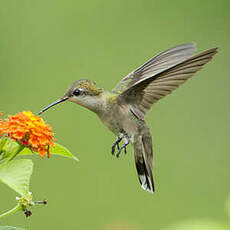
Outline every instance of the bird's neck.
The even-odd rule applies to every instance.
[[[102,114],[106,113],[116,102],[116,95],[107,91],[104,91],[99,94],[100,95],[94,96],[86,96],[85,95],[84,100],[73,100],[73,102],[74,102],[81,105],[81,106],[85,107],[90,110],[94,112],[100,116]]]
[[[92,101],[89,103],[87,108],[99,115],[108,113],[117,103],[117,95],[112,93],[108,91],[103,91],[101,94],[96,97],[88,99]]]

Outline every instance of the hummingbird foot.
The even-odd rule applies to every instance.
[[[126,154],[127,152],[126,147],[129,143],[130,142],[126,139],[124,139],[128,141],[124,141],[126,142],[119,148],[118,147],[118,152],[117,152],[116,156],[118,159],[120,155],[122,150],[124,149],[124,153]]]
[[[114,153],[117,146],[118,151],[120,149],[119,145],[120,141],[121,143],[122,137],[118,137],[117,139],[112,146],[112,151],[111,152],[114,156]]]
[[[124,152],[126,155],[127,151],[126,147],[129,143],[129,139],[126,133],[123,133],[120,137],[123,139],[124,143],[120,148],[118,145],[118,151],[116,155],[117,159],[120,155],[122,150],[124,149]]]
[[[112,151],[111,151],[114,156],[114,154],[117,147],[118,153],[117,151],[116,157],[118,158],[121,153],[121,152],[124,148],[124,152],[126,155],[127,151],[126,147],[129,143],[129,141],[127,133],[124,131],[122,131],[117,139],[112,146]],[[123,139],[124,143],[120,148],[119,144]]]

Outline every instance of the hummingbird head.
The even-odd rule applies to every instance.
[[[80,79],[82,80],[75,81],[69,88],[66,92],[63,97],[62,97],[43,109],[39,112],[39,116],[42,113],[55,105],[65,101],[70,101],[85,107],[95,112],[97,111],[100,106],[101,103],[100,96],[103,91],[102,89],[98,87],[95,83],[87,79]]]

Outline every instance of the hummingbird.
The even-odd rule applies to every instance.
[[[106,127],[116,135],[116,140],[113,144],[111,150],[112,154],[118,157],[122,152],[126,153],[126,146],[131,143],[134,153],[134,158],[138,177],[142,188],[152,193],[155,191],[152,172],[153,158],[152,137],[148,126],[145,121],[145,115],[157,101],[169,94],[192,76],[211,60],[213,56],[217,53],[218,48],[213,48],[205,51],[197,55],[193,55],[196,51],[195,43],[185,43],[171,48],[155,56],[144,64],[124,77],[112,90],[108,91],[104,90],[91,80],[85,79],[77,80],[70,86],[62,97],[40,111],[39,114],[56,105],[62,102],[67,101],[73,102],[86,108],[96,113],[99,118]]]

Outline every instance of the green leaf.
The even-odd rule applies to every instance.
[[[50,153],[53,154],[59,155],[65,157],[73,159],[77,161],[79,161],[79,159],[75,156],[65,147],[57,143],[55,143],[55,147],[51,147],[50,149]]]
[[[9,186],[9,187],[13,189],[22,196],[29,200],[30,199],[29,190],[29,183],[33,168],[33,164],[32,160],[28,159],[19,159],[21,160],[16,160],[1,164],[0,167],[0,181],[1,181]]]
[[[4,153],[5,153],[3,149],[7,141],[7,138],[6,137],[2,137],[1,139],[0,137],[0,161],[3,157]]]
[[[1,147],[0,161],[1,160],[2,160],[6,158],[10,158],[7,160],[11,160],[18,155],[19,152],[23,149],[24,149],[24,146],[15,141],[10,138],[6,137],[7,138],[2,139],[0,143]]]
[[[0,230],[26,230],[18,227],[4,226],[0,226]]]
[[[57,143],[55,143],[55,147],[50,147],[50,152],[51,154],[58,155],[79,161],[79,159],[72,154],[68,149],[61,145]],[[29,148],[25,148],[18,154],[21,155],[32,155],[33,153]]]
[[[2,149],[7,141],[8,138],[7,137],[4,137],[0,138],[0,151],[1,153]]]

